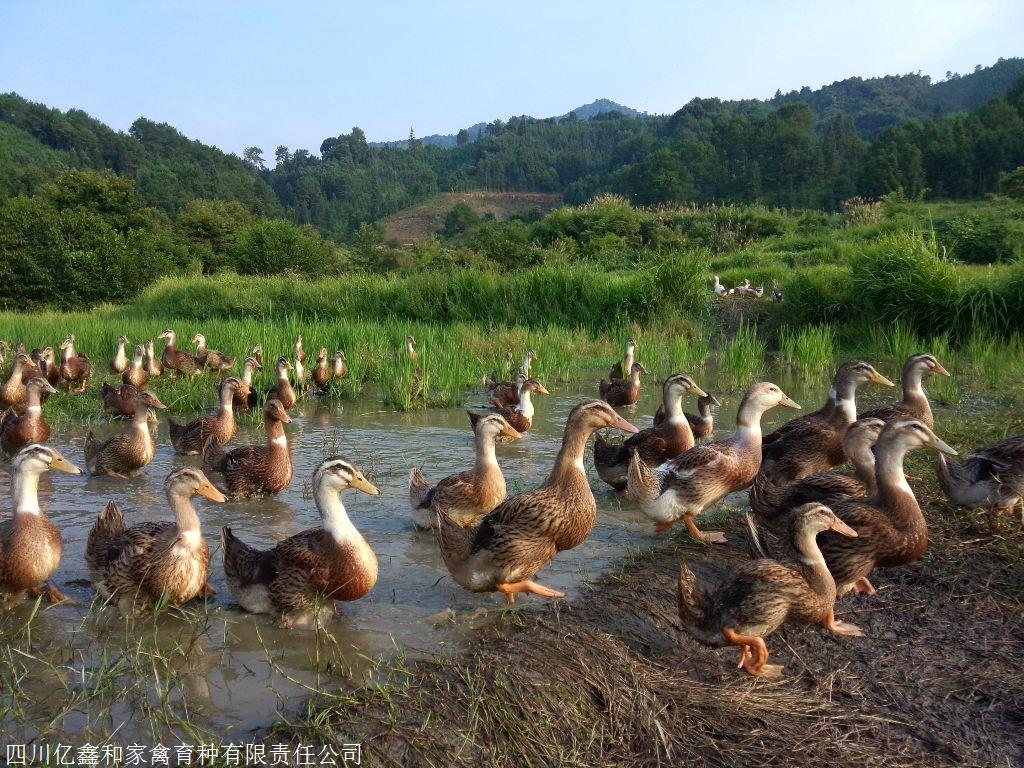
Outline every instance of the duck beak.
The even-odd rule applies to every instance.
[[[282,420],[283,423],[289,424],[293,422],[293,419],[286,413],[284,413],[284,416]]]
[[[74,475],[81,474],[82,470],[78,467],[70,462],[61,455],[54,455],[50,464],[50,468],[61,472]]]
[[[780,406],[796,409],[802,409],[802,407],[788,396],[783,394],[782,398],[779,403]]]
[[[721,407],[721,402],[713,395],[707,395],[710,399],[711,404],[718,407]]]
[[[933,372],[947,377],[951,377],[951,375],[945,367],[936,361],[936,365],[933,369]]]
[[[360,474],[355,476],[348,484],[352,488],[373,496],[380,495],[379,489],[373,484]]]
[[[227,500],[226,496],[210,483],[208,482],[196,489],[197,494],[216,502],[224,502]]]
[[[857,533],[854,529],[844,522],[837,518],[830,527],[830,529],[842,535],[849,537],[858,537]]]
[[[164,409],[167,407],[164,403],[154,396],[151,401],[149,405],[153,408]]]
[[[524,436],[520,432],[515,429],[510,425],[507,424],[503,426],[500,434],[505,437],[518,440]]]
[[[958,452],[941,439],[931,431],[929,430],[930,439],[928,445],[940,453],[952,456],[958,455]]]
[[[708,396],[705,391],[695,384],[693,384],[688,392],[691,394],[698,397],[706,397]]]
[[[893,382],[875,370],[869,380],[872,383],[890,387],[896,386]]]
[[[616,428],[624,432],[637,434],[640,430],[635,426],[617,414],[616,413],[616,419],[609,426]]]
[[[54,394],[58,392],[57,391],[51,384],[47,383],[45,387],[44,391],[50,394]]]
[[[543,394],[550,394],[550,392],[543,386],[545,385],[538,385],[537,392]]]

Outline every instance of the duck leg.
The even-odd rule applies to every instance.
[[[766,663],[769,655],[765,642],[761,637],[741,635],[731,628],[727,627],[721,633],[730,644],[741,646],[741,654],[739,663],[736,667],[743,669],[749,674],[753,676],[772,678],[780,676],[783,669],[782,665],[771,665]]]
[[[561,598],[565,596],[564,593],[551,589],[532,581],[522,581],[524,582],[506,583],[500,583],[496,585],[496,590],[503,593],[506,599],[506,603],[510,604],[514,602],[515,593],[530,593],[550,598]]]
[[[684,522],[691,537],[697,540],[717,544],[723,544],[728,543],[723,531],[702,531],[698,529],[691,515],[684,515]]]
[[[45,583],[44,585],[29,590],[29,594],[34,597],[43,596],[50,604],[69,603],[74,604],[75,601],[65,595],[57,588],[51,584]]]
[[[829,611],[825,624],[826,628],[837,635],[858,637],[864,635],[864,632],[857,626],[853,624],[834,619],[834,609]]]
[[[861,577],[852,585],[852,591],[856,594],[864,594],[870,596],[876,594],[876,590],[871,583],[866,577]]]

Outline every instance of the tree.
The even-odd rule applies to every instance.
[[[464,128],[459,130],[456,136],[456,145],[461,147],[469,143],[470,139],[469,133],[467,129]]]
[[[243,159],[251,168],[258,170],[263,170],[265,167],[265,161],[263,157],[263,150],[254,146],[252,147],[248,147],[244,150]]]
[[[275,162],[277,166],[288,162],[290,158],[289,151],[287,147],[283,145],[279,145],[275,151]]]
[[[407,145],[407,149],[411,150],[419,148],[421,144],[420,140],[416,136],[413,128],[410,127],[408,140]]]
[[[1005,196],[1020,200],[1024,200],[1024,165],[1002,174],[999,181],[999,191]]]

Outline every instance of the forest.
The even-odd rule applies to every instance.
[[[617,219],[589,226],[600,233],[574,231],[569,208],[543,218],[526,213],[498,222],[457,207],[438,236],[402,249],[386,240],[379,222],[388,215],[449,189],[558,192],[569,206],[613,193],[635,208],[740,207],[755,219],[792,222],[814,209],[828,216],[893,195],[905,201],[973,200],[993,193],[1019,199],[1024,189],[1024,59],[1004,59],[990,67],[935,83],[920,75],[847,80],[813,91],[807,88],[762,101],[694,100],[670,116],[623,115],[615,112],[541,120],[521,117],[493,121],[475,141],[467,134],[450,150],[411,139],[402,146],[372,146],[359,128],[323,141],[317,154],[278,146],[271,169],[259,148],[249,147],[240,158],[187,138],[173,128],[140,117],[126,133],[117,132],[80,110],[59,111],[8,93],[0,97],[0,252],[1,306],[83,307],[129,300],[162,276],[178,274],[302,275],[320,277],[347,271],[379,272],[465,269],[517,269],[594,260],[617,270],[690,247],[717,249],[730,230],[716,221],[723,214],[646,216],[638,229]],[[1016,214],[994,207],[939,223],[944,246],[963,260],[988,263],[1015,259]]]

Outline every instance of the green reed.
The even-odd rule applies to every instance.
[[[805,376],[825,372],[833,367],[836,354],[836,334],[833,326],[821,325],[810,325],[797,329],[785,326],[779,330],[779,344],[781,357],[789,365]]]

